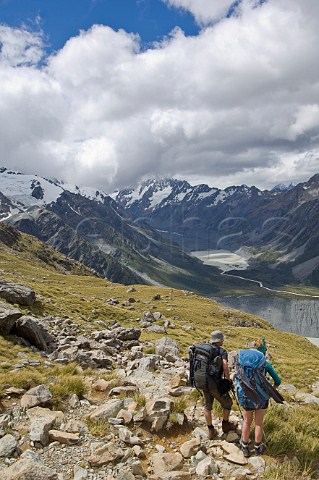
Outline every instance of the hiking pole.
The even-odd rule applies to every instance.
[[[244,420],[243,414],[237,398],[234,387],[232,384],[231,389],[232,393],[238,407],[242,420]]]

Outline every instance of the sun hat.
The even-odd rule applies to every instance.
[[[214,343],[223,342],[225,337],[223,333],[221,331],[217,330],[211,333],[211,343]]]

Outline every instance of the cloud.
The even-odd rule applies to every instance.
[[[189,11],[195,18],[199,25],[206,25],[223,17],[227,14],[231,6],[235,3],[234,0],[163,0],[167,5]]]
[[[1,164],[31,173],[62,178],[67,182],[93,186],[111,191],[115,188],[133,185],[143,178],[158,176],[174,176],[221,187],[237,183],[255,184],[265,189],[280,181],[304,181],[318,171],[319,141],[319,60],[314,47],[319,41],[319,3],[315,0],[270,0],[257,7],[256,1],[244,0],[236,15],[207,26],[196,36],[187,37],[178,27],[163,41],[145,49],[137,35],[98,24],[69,40],[61,50],[44,61],[41,35],[6,27],[0,28],[2,47],[0,57],[0,152]],[[226,12],[227,2],[170,0],[170,5],[192,9],[198,8],[197,18],[208,19]],[[219,13],[215,6],[223,4],[223,12]]]
[[[1,65],[7,65],[12,67],[37,64],[41,59],[43,55],[43,44],[41,34],[31,33],[25,30],[15,29],[2,25],[0,25],[0,45],[1,49],[0,54],[0,61]]]

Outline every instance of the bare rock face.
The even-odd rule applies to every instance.
[[[16,283],[2,279],[0,282],[0,297],[5,299],[10,303],[14,303],[25,306],[32,306],[35,302],[35,297],[36,299],[35,293],[33,289],[27,285]]]
[[[33,461],[26,459],[21,459],[3,471],[1,472],[2,480],[58,480],[58,474],[51,469],[43,465]]]
[[[10,333],[10,332],[16,321],[16,320],[22,316],[22,312],[18,309],[11,306],[5,303],[0,301],[0,334],[6,334]]]

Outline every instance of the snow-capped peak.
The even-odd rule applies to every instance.
[[[14,206],[18,208],[33,206],[45,206],[56,201],[64,191],[74,193],[96,201],[103,202],[107,194],[101,191],[88,187],[80,187],[55,180],[46,179],[36,175],[28,175],[1,167],[0,170],[0,192],[11,201]]]

